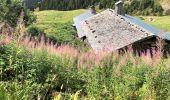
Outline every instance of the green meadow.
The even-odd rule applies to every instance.
[[[44,31],[44,32],[47,36],[49,38],[55,42],[59,43],[59,44],[63,43],[76,44],[77,40],[75,40],[75,37],[76,33],[73,27],[72,28],[73,21],[73,17],[74,17],[81,14],[82,13],[86,11],[87,10],[80,9],[82,10],[65,11],[53,11],[55,10],[41,11],[35,12],[35,13],[37,16],[37,23],[36,21],[35,26],[39,28]]]
[[[87,10],[82,9],[78,10],[66,11],[57,11],[53,10],[39,11],[34,13],[38,16],[38,17],[37,21],[38,20],[37,24],[41,24],[45,23],[46,24],[51,23],[49,24],[53,23],[51,24],[58,23],[66,23],[72,21],[72,18],[86,11]]]
[[[169,32],[170,34],[170,16],[142,16],[143,19],[144,17],[144,21],[157,28],[162,30],[166,32]],[[148,20],[151,18],[154,20],[152,21]]]

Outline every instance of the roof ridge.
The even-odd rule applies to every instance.
[[[162,35],[162,31],[158,29],[157,29],[154,27],[146,23],[145,22],[134,17],[129,15],[122,16],[125,18],[125,19],[136,26],[137,26],[141,29],[142,29],[151,34],[155,36],[157,36],[165,39],[170,40],[170,34],[166,33],[168,32],[163,32],[163,33]],[[132,21],[133,19],[134,21],[135,22]],[[162,37],[163,34],[164,37]]]
[[[120,15],[118,15],[120,19],[125,21],[131,25],[129,26],[133,26],[138,30],[144,32],[148,35],[148,34],[153,35],[155,35],[153,33],[145,29],[134,23],[128,20],[126,20],[124,16]]]

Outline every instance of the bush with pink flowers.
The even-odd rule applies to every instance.
[[[115,52],[111,52],[111,53],[104,51],[97,54],[92,51],[93,50],[87,51],[79,50],[76,48],[69,45],[58,45],[51,42],[46,42],[42,39],[38,42],[32,41],[29,37],[19,40],[13,39],[8,37],[0,47],[0,94],[1,92],[0,99],[3,100],[13,100],[15,97],[15,100],[30,99],[54,99],[52,98],[60,95],[60,99],[67,99],[72,97],[75,92],[79,91],[76,98],[83,99],[114,99],[118,100],[123,99],[135,99],[146,100],[150,99],[163,100],[168,100],[170,97],[170,67],[169,58],[165,59],[160,57],[158,57],[162,59],[155,58],[158,56],[154,56],[152,59],[149,54],[144,54],[140,57],[136,56],[129,52],[123,55],[119,55]]]

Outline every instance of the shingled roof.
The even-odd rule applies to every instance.
[[[73,17],[74,24],[77,30],[78,36],[80,38],[84,37],[85,35],[84,31],[81,27],[80,22],[83,21],[88,18],[96,14],[92,13],[90,10],[86,12],[74,18]]]
[[[89,43],[95,52],[96,52],[100,51],[104,49],[108,49],[111,50],[111,51],[120,49],[126,46],[130,45],[134,43],[148,38],[155,37],[160,37],[166,40],[170,40],[170,35],[166,33],[163,33],[162,31],[155,28],[147,24],[141,20],[136,18],[129,15],[121,15],[116,13],[115,10],[109,9],[108,9],[104,11],[95,15],[96,14],[92,14],[90,11],[79,16],[74,18],[75,26],[76,26],[79,38],[81,38],[84,36],[86,36]]]
[[[138,41],[155,36],[158,36],[160,31],[159,31],[145,23],[128,15],[124,16],[120,15],[117,15],[114,10],[110,9],[108,9],[104,11],[85,20],[81,21],[81,27],[88,40],[88,41],[95,52],[97,52],[104,49],[115,50],[122,48],[131,44]],[[166,34],[166,39],[170,40],[170,35]]]
[[[129,15],[124,15],[126,16],[122,16],[125,20],[140,27],[142,29],[144,29],[148,31],[156,36],[160,37],[166,40],[170,40],[170,34],[166,32],[163,32],[163,31],[156,28],[146,23],[141,20]]]

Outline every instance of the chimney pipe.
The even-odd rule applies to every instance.
[[[91,12],[92,14],[96,14],[96,10],[94,5],[93,5],[89,8],[91,8]]]
[[[115,3],[115,12],[119,15],[123,15],[124,16],[125,15],[123,7],[124,1],[123,0],[119,0],[119,1]]]

